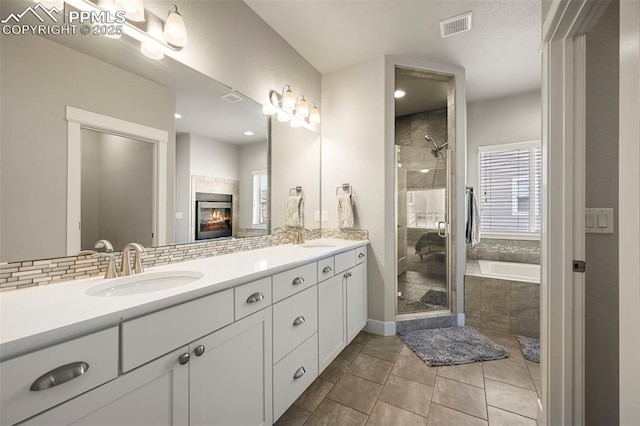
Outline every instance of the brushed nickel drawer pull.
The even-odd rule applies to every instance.
[[[302,377],[306,372],[305,368],[303,367],[301,367],[295,371],[293,378],[296,379],[298,379]]]
[[[194,354],[199,357],[203,355],[205,351],[205,346],[203,345],[198,345],[194,350]]]
[[[305,281],[303,277],[296,277],[292,282],[293,285],[298,285],[304,283],[304,281]]]
[[[264,297],[263,293],[259,292],[257,292],[249,296],[246,302],[250,304],[258,302],[264,299]]]
[[[44,374],[34,381],[30,388],[30,391],[39,391],[48,389],[65,383],[83,375],[89,368],[89,364],[85,362],[80,361],[74,362],[58,367]]]
[[[181,355],[180,355],[178,359],[179,363],[182,365],[183,365],[187,364],[190,360],[190,355],[189,353],[185,353]]]
[[[329,266],[327,266],[323,268],[322,272],[324,273],[328,273],[332,271],[332,268]]]
[[[307,320],[303,317],[305,316],[299,316],[296,318],[295,319],[293,323],[293,326],[298,326],[304,323]]]
[[[365,254],[363,253],[359,253],[358,258],[364,258],[365,256]]]

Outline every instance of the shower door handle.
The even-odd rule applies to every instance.
[[[439,221],[438,223],[437,230],[438,236],[440,236],[442,238],[446,238],[447,236],[447,226],[446,222],[442,221]]]

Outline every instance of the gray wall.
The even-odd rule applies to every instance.
[[[586,294],[585,331],[585,420],[587,425],[617,424],[619,420],[619,362],[618,237],[617,229],[618,219],[618,176],[619,158],[618,154],[619,80],[619,2],[611,3],[594,29],[587,35],[586,150],[586,208],[613,207],[615,212],[615,234],[586,234],[586,255],[587,271],[585,275]]]
[[[190,203],[191,193],[190,160],[190,134],[184,133],[178,133],[176,136],[176,195],[175,199],[176,207],[176,213],[182,213],[182,219],[175,218],[175,241],[177,244],[190,242]]]
[[[66,251],[67,125],[64,112],[67,105],[165,130],[169,133],[168,156],[167,215],[173,217],[174,171],[174,95],[169,89],[39,37],[3,36],[0,91],[2,157],[0,167],[2,205],[0,245],[0,259],[4,261],[12,260],[46,258],[64,256]],[[46,206],[48,223],[45,229],[31,225],[39,220],[42,206]],[[166,240],[173,241],[173,221],[169,220]]]
[[[503,98],[469,103],[468,107],[467,162],[467,185],[478,187],[478,147],[496,145],[537,140],[541,140],[541,115],[542,107],[540,91],[536,91]]]

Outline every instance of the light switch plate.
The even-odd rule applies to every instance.
[[[585,211],[585,229],[586,233],[605,233],[609,234],[614,233],[614,208],[587,208]]]
[[[327,210],[323,210],[322,213],[322,220],[323,222],[327,222],[328,220],[328,212]]]
[[[314,213],[314,221],[319,222],[320,222],[320,212],[319,210],[315,210]]]

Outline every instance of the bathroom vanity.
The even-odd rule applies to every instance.
[[[152,289],[153,280],[131,280],[128,276],[109,281],[99,277],[34,288],[1,293],[2,322],[0,326],[1,425],[38,425],[86,423],[119,424],[273,424],[367,323],[367,242],[323,239],[296,246],[286,245],[155,267],[137,277],[154,276],[163,290]]]

